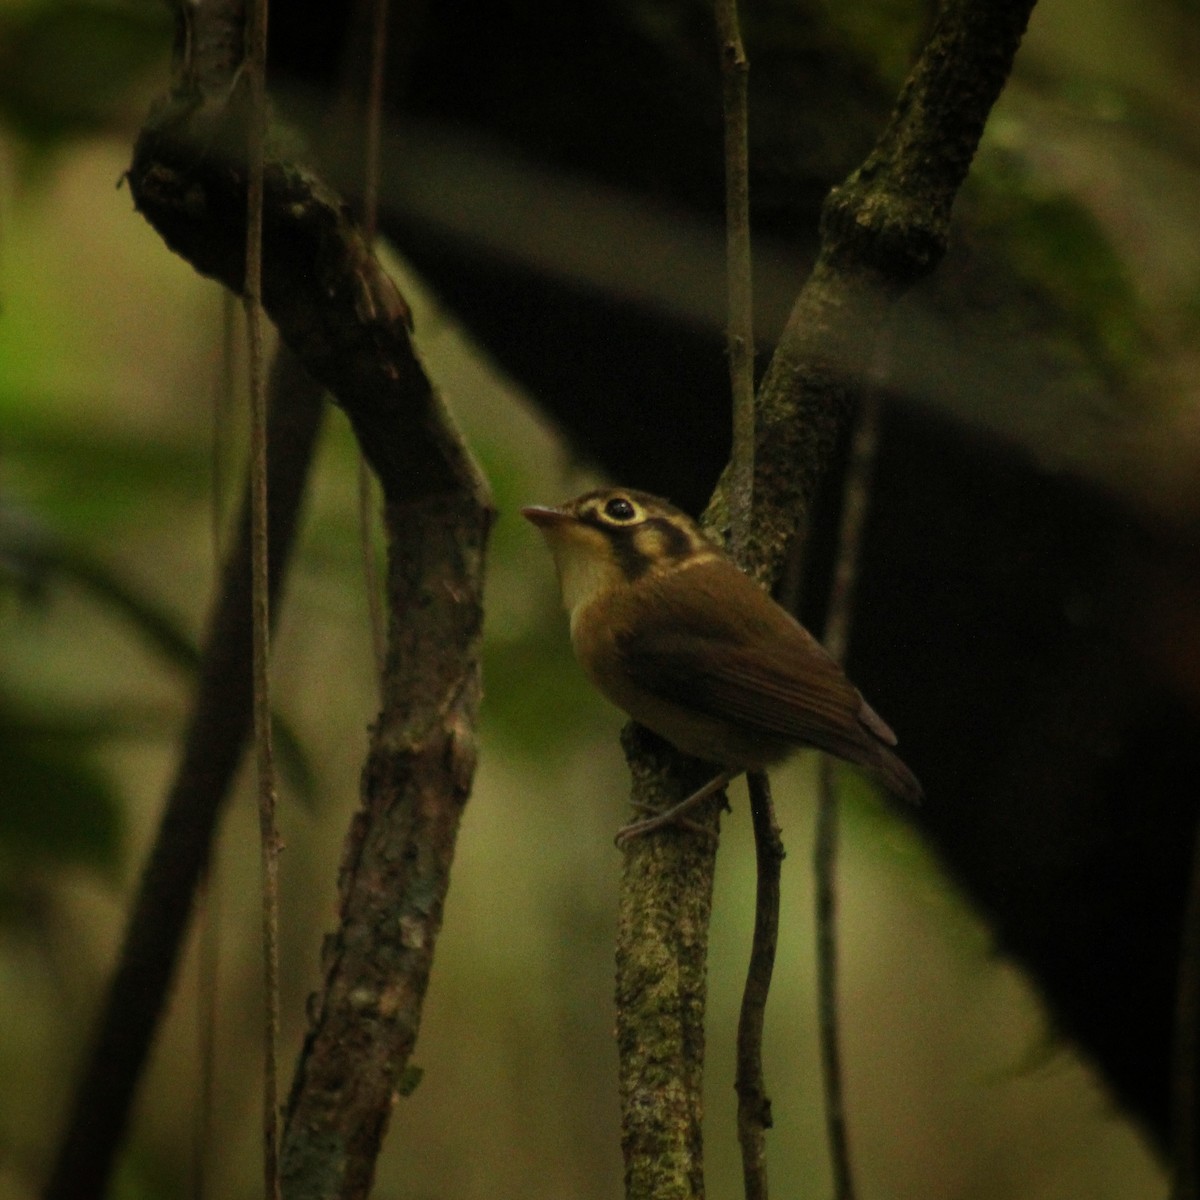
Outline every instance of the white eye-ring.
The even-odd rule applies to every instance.
[[[605,516],[611,520],[624,523],[634,519],[637,515],[637,508],[630,500],[622,496],[616,496],[606,502],[603,509]]]

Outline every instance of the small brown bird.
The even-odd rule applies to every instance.
[[[664,500],[629,489],[599,489],[557,508],[527,507],[521,512],[542,531],[554,556],[576,656],[592,682],[610,701],[684,752],[724,768],[711,783],[668,812],[622,829],[622,838],[662,826],[743,771],[775,765],[799,746],[817,747],[866,769],[897,795],[914,802],[923,796],[919,782],[892,749],[898,740],[814,637],[744,573],[688,516]]]

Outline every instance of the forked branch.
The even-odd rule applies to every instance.
[[[987,118],[1006,81],[1035,0],[943,0],[927,43],[899,95],[893,115],[868,159],[828,199],[823,209],[821,247],[812,273],[800,292],[758,394],[755,417],[754,504],[744,563],[762,582],[774,585],[808,516],[819,478],[859,398],[874,345],[895,299],[936,266],[945,249],[953,203],[975,153]],[[630,845],[623,877],[617,953],[620,1067],[627,1194],[636,1198],[677,1195],[683,1178],[695,1198],[703,1195],[700,1129],[705,960],[715,849],[700,846],[691,834],[639,839]],[[684,792],[676,782],[686,767],[674,753],[639,753],[640,740],[629,738],[634,803],[653,807]],[[709,511],[721,529],[730,528],[730,478],[726,475]],[[667,916],[687,917],[683,933]]]
[[[261,300],[283,339],[345,411],[384,490],[390,619],[381,711],[362,778],[362,806],[351,829],[339,878],[340,926],[322,954],[325,982],[291,1090],[281,1152],[282,1189],[288,1198],[366,1196],[393,1101],[418,1030],[461,813],[473,778],[482,616],[483,560],[492,513],[488,489],[413,351],[408,307],[339,197],[313,173],[267,149],[263,172]],[[189,27],[173,93],[160,104],[138,139],[128,179],[138,208],[177,253],[239,294],[245,288],[246,176],[244,127],[248,114],[241,82],[241,12],[238,4],[218,1],[180,10]]]

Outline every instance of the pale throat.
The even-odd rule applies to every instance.
[[[559,577],[563,605],[569,615],[572,633],[581,614],[589,604],[623,581],[617,565],[605,557],[588,553],[572,546],[555,546],[553,550]]]
[[[564,606],[569,615],[571,632],[574,637],[578,623],[590,605],[615,589],[627,587],[629,583],[618,564],[607,556],[595,555],[574,546],[554,547],[554,554]],[[722,556],[711,549],[703,549],[683,559],[654,564],[650,571],[651,576],[662,578],[719,560]]]

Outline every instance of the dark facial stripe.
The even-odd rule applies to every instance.
[[[632,582],[642,577],[651,567],[653,560],[638,547],[636,534],[640,526],[624,527],[602,526],[611,543],[617,563],[625,577]]]
[[[641,577],[650,567],[652,560],[635,546],[635,534],[641,523],[629,526],[613,525],[593,509],[586,509],[577,516],[581,523],[588,525],[605,535],[613,549],[614,557],[622,573],[631,581]]]
[[[687,557],[694,549],[693,542],[686,530],[681,528],[676,524],[664,518],[652,518],[645,523],[653,527],[662,535],[662,556],[671,561],[676,561]]]
[[[587,521],[606,535],[611,545],[616,562],[627,579],[632,582],[640,578],[655,565],[673,564],[688,557],[695,548],[687,531],[666,518],[650,517],[643,521],[627,526],[616,525],[597,519]]]

